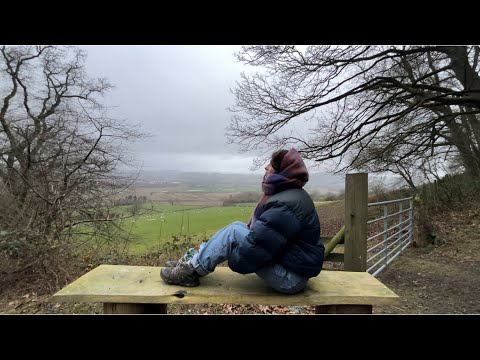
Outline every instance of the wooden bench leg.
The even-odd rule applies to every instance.
[[[104,314],[167,314],[167,304],[146,304],[124,303],[104,303]]]
[[[314,307],[316,314],[372,314],[372,305],[322,305]]]

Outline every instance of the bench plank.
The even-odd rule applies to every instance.
[[[292,306],[358,304],[380,305],[396,303],[400,300],[396,294],[367,272],[351,272],[322,270],[321,274],[315,278],[310,279],[306,288],[303,292],[293,295],[286,295],[276,292],[270,288],[259,278],[254,274],[243,275],[236,273],[225,267],[217,267],[213,273],[200,279],[201,285],[197,287],[184,287],[165,284],[159,275],[161,267],[111,265],[100,265],[53,295],[54,301],[65,302],[84,302],[152,304],[248,304]]]

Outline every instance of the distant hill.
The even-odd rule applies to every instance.
[[[185,172],[169,170],[162,171],[142,171],[134,185],[136,187],[148,188],[153,187],[157,188],[162,187],[169,188],[176,187],[183,190],[188,189],[200,189],[204,191],[227,191],[231,192],[238,191],[260,191],[260,185],[263,174],[240,174],[205,172]],[[344,179],[342,176],[323,173],[311,173],[309,181],[305,187],[306,191],[317,191],[321,193],[325,193],[330,192],[337,193],[344,190]]]

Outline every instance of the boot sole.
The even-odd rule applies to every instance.
[[[162,275],[161,271],[160,273],[160,276],[164,282],[170,285],[175,285],[187,287],[195,287],[200,285],[200,283],[199,281],[194,283],[179,283],[173,282],[164,278]]]
[[[185,283],[180,284],[178,283],[168,281],[162,278],[166,283],[170,285],[174,285],[188,287],[195,287],[200,285],[200,283],[189,284]]]

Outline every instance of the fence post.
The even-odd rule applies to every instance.
[[[383,242],[384,246],[384,252],[385,266],[387,266],[388,258],[388,212],[388,204],[385,204],[383,205],[384,209],[384,238]]]
[[[354,174],[347,174],[345,182],[345,234],[344,257],[344,271],[356,271],[363,272],[367,270],[366,262],[367,258],[367,227],[368,205],[368,173],[358,173]]]
[[[407,245],[412,241],[413,237],[413,231],[414,233],[413,224],[413,196],[409,201],[409,224],[410,230],[409,241],[407,244]]]
[[[399,205],[399,213],[400,211],[399,218],[399,233],[398,240],[401,245],[402,241],[406,226],[404,226],[402,225],[403,219],[403,212],[402,214],[403,208],[403,202],[400,202]]]

